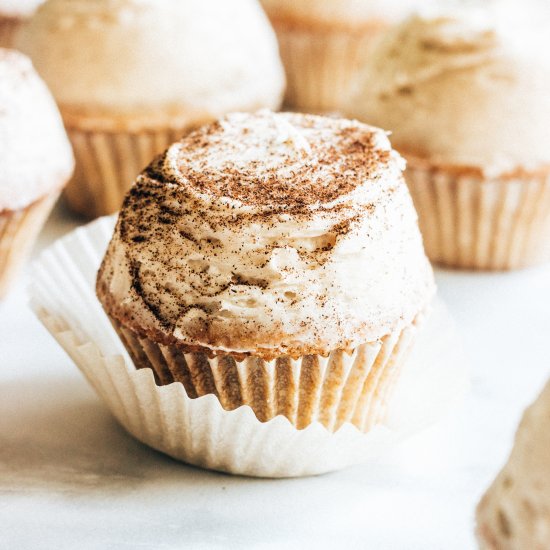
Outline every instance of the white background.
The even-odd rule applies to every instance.
[[[408,441],[391,455],[372,463],[324,476],[295,480],[254,480],[206,472],[176,462],[137,443],[118,426],[68,359],[26,306],[25,277],[0,307],[0,549],[51,549],[310,548],[354,548],[412,550],[465,550],[476,547],[473,533],[475,504],[506,458],[521,411],[537,395],[550,372],[550,266],[511,274],[474,274],[437,271],[438,290],[455,317],[471,361],[472,389],[461,408],[436,426]],[[58,209],[39,242],[39,249],[73,227],[76,223]]]

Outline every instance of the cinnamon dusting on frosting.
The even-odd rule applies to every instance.
[[[272,357],[285,354],[324,353],[337,348],[347,348],[376,339],[412,321],[428,302],[433,291],[433,277],[422,247],[413,207],[402,177],[403,162],[382,131],[357,122],[296,114],[279,114],[264,111],[254,114],[234,114],[199,130],[170,147],[144,171],[126,197],[113,238],[98,277],[98,295],[111,314],[128,327],[166,343]]]
[[[377,132],[367,127],[347,126],[335,129],[332,139],[309,144],[310,150],[306,153],[308,161],[304,162],[303,148],[279,147],[277,165],[265,166],[262,158],[255,158],[245,162],[236,162],[231,155],[240,156],[244,148],[257,146],[256,140],[263,139],[257,134],[253,134],[245,123],[236,131],[228,131],[217,121],[191,134],[181,142],[178,157],[179,176],[198,192],[220,198],[227,197],[252,206],[273,206],[285,209],[293,209],[319,203],[328,203],[348,193],[365,180],[374,178],[382,163],[386,165],[389,160],[389,152],[376,146]],[[316,118],[287,114],[281,116],[303,129],[306,136],[318,132],[321,123]],[[221,149],[228,158],[217,166],[212,166],[211,157],[216,155]],[[268,128],[277,133],[278,127]]]

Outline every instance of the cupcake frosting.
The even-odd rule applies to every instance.
[[[274,33],[256,0],[67,0],[51,0],[41,7],[19,36],[18,46],[32,58],[39,72],[50,86],[65,118],[72,114],[96,117],[119,117],[117,127],[126,116],[137,126],[179,127],[192,121],[218,117],[228,111],[278,107],[284,86],[284,77]]]
[[[30,16],[34,13],[38,6],[44,2],[44,0],[0,0],[0,14],[9,17],[25,18]]]
[[[480,504],[477,514],[479,536],[481,547],[486,550],[509,549],[546,549],[550,540],[550,466],[549,462],[550,436],[550,381],[537,400],[526,412],[519,427],[512,452],[508,462]]]
[[[7,209],[13,210],[24,207],[53,190],[68,179],[73,169],[73,155],[60,116],[54,101],[46,87],[35,72],[29,59],[21,54],[10,50],[0,49],[0,211]]]
[[[519,169],[536,169],[550,164],[550,127],[547,122],[550,115],[550,62],[545,54],[546,32],[542,33],[534,25],[528,32],[505,23],[504,19],[474,16],[454,14],[414,15],[390,32],[378,47],[367,66],[361,84],[349,102],[348,112],[367,122],[383,126],[392,131],[392,140],[397,149],[428,158],[435,163],[479,168],[489,175],[496,175]]]
[[[392,150],[385,132],[356,122],[295,114],[275,114],[264,110],[254,115],[234,114],[193,133],[171,147],[140,176],[127,197],[98,278],[98,294],[111,315],[138,331],[143,330],[161,340],[223,351],[257,354],[266,357],[289,354],[323,353],[377,339],[411,322],[428,302],[434,289],[432,271],[425,257],[412,203],[402,176],[403,160]]]
[[[341,24],[352,26],[356,26],[371,22],[373,18],[385,20],[396,21],[410,13],[414,6],[415,2],[410,0],[261,0],[264,7],[271,17],[282,18],[292,18],[292,20],[311,21],[330,25]],[[423,2],[417,1],[416,4],[426,4],[430,0],[424,0]]]

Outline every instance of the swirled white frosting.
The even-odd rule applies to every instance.
[[[550,465],[549,460],[550,438],[550,383],[548,383],[536,402],[528,408],[524,415],[516,435],[514,447],[507,463],[480,503],[477,511],[478,531],[481,548],[485,550],[510,549],[546,549],[550,538]]]
[[[550,42],[537,26],[531,26],[529,33],[505,23],[505,19],[475,18],[454,13],[441,15],[415,15],[394,29],[378,46],[366,68],[361,84],[348,102],[348,114],[392,131],[392,142],[398,150],[423,156],[436,163],[480,168],[490,174],[499,174],[520,168],[535,169],[550,163],[550,126],[547,121],[550,114],[550,63],[545,53]]]
[[[49,85],[65,116],[73,113],[99,117],[129,117],[136,124],[180,127],[182,122],[211,119],[233,110],[253,110],[263,107],[277,108],[280,103],[284,85],[284,76],[275,37],[266,18],[256,0],[66,0],[50,0],[38,10],[34,18],[22,31],[18,39],[20,49],[31,56],[37,69]]]
[[[60,188],[68,181],[73,169],[73,155],[60,116],[54,101],[46,87],[35,72],[29,59],[15,51],[0,49],[0,211],[6,209],[14,210],[24,207],[53,190]]]
[[[317,353],[373,341],[408,324],[425,308],[434,290],[433,275],[423,250],[416,214],[402,176],[403,160],[392,150],[385,132],[356,122],[295,114],[279,114],[263,111],[253,115],[235,114],[193,133],[173,146],[141,175],[127,197],[98,278],[98,295],[110,313],[132,328],[173,341],[220,350],[271,355]]]

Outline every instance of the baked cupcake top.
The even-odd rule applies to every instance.
[[[391,31],[379,45],[365,69],[363,82],[349,102],[348,114],[391,130],[394,146],[402,152],[426,158],[436,164],[476,168],[488,174],[499,175],[517,170],[535,170],[550,165],[550,124],[550,63],[543,47],[544,37],[532,27],[530,34],[505,24],[497,25],[492,18],[475,18],[471,15],[448,14],[444,15],[415,15]]]
[[[356,122],[304,115],[263,111],[256,114],[235,114],[204,127],[175,144],[145,170],[127,196],[98,277],[98,295],[109,313],[128,326],[166,343],[240,353],[252,353],[266,358],[327,352],[375,340],[407,324],[426,306],[434,290],[433,275],[423,250],[415,212],[402,177],[403,160],[392,150],[385,132]]]
[[[40,4],[41,4],[46,0],[0,0],[0,13],[2,16],[18,18],[26,18],[32,15]]]
[[[300,22],[326,25],[330,27],[341,26],[358,27],[377,19],[384,21],[396,21],[402,18],[411,11],[415,2],[410,0],[261,0],[263,6],[272,18],[284,19],[290,22]],[[417,3],[425,4],[430,0],[425,0]]]
[[[550,467],[548,453],[550,446],[550,381],[535,403],[527,409],[516,434],[514,447],[508,462],[480,503],[477,513],[478,527],[481,548],[492,550],[503,548],[541,549],[546,548],[550,539]]]
[[[210,120],[232,110],[245,110],[279,106],[284,86],[284,75],[274,34],[257,0],[65,0],[49,0],[22,31],[18,40],[19,49],[30,55],[39,72],[50,86],[69,125],[72,117],[78,117],[80,128],[84,116],[92,126],[137,129],[155,127],[179,127],[198,121]]]
[[[13,210],[24,207],[67,182],[72,172],[74,163],[71,149],[58,111],[54,101],[45,85],[36,74],[29,59],[20,53],[0,48],[0,211],[7,209]]]

